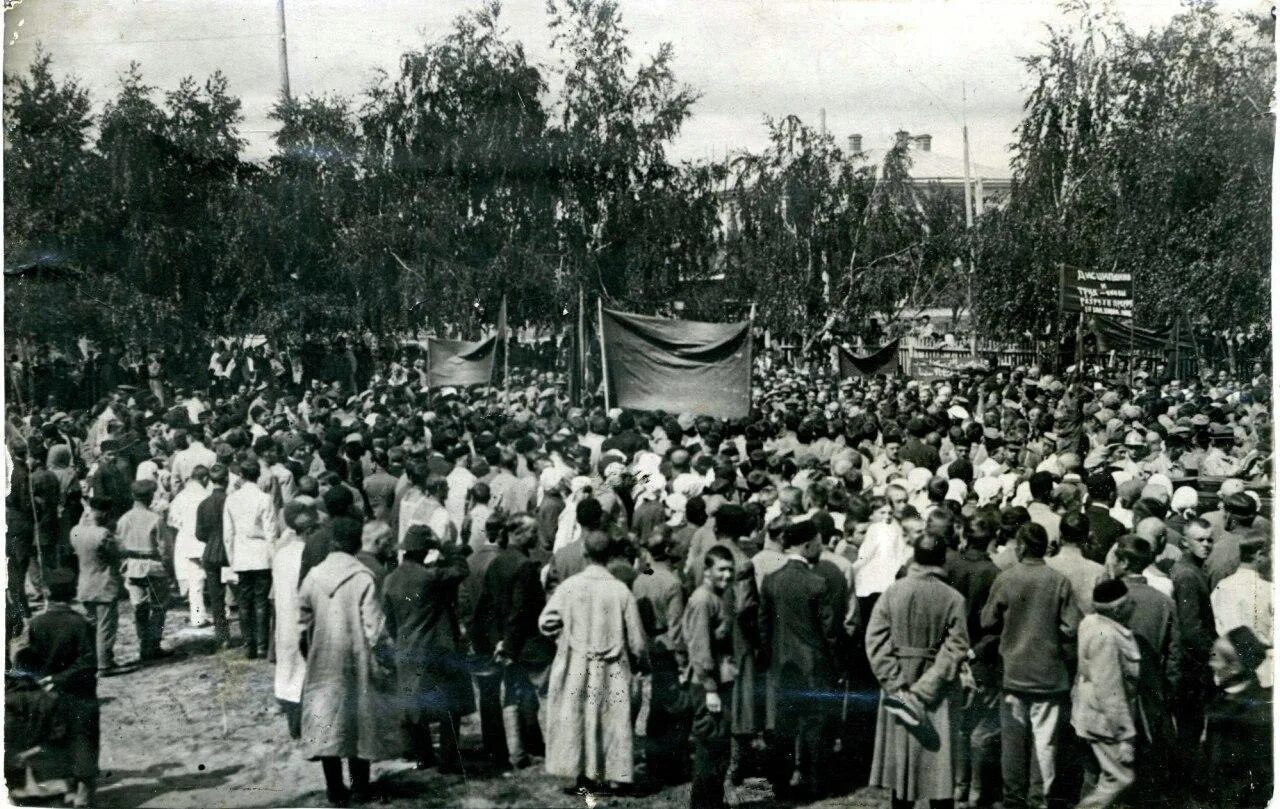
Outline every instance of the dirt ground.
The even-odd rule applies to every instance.
[[[326,806],[319,764],[304,760],[288,733],[272,693],[273,666],[264,660],[248,661],[238,648],[211,654],[211,630],[187,630],[185,609],[169,611],[165,645],[180,653],[176,659],[99,682],[102,711],[101,777],[98,805],[111,809],[162,808],[183,809]],[[478,720],[473,716],[464,721],[462,741],[468,764],[466,775],[440,775],[433,770],[417,771],[406,761],[374,763],[373,776],[385,806],[400,809],[415,807],[459,807],[466,809],[501,807],[675,807],[688,805],[688,785],[667,789],[647,797],[575,797],[562,794],[565,781],[545,775],[538,766],[507,778],[481,762]],[[765,781],[750,779],[730,797],[730,805],[766,809],[777,806]],[[822,809],[883,807],[889,803],[877,789],[811,805]],[[122,614],[117,659],[126,664],[136,659],[137,645],[130,616]]]

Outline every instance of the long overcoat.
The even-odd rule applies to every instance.
[[[582,571],[569,577],[554,590],[539,618],[540,631],[557,639],[557,649],[548,681],[546,767],[548,774],[572,778],[583,776],[597,781],[632,782],[633,772],[631,689],[632,662],[645,658],[646,641],[637,603],[629,588],[603,566],[591,563]]]
[[[952,730],[958,708],[958,673],[969,647],[963,596],[944,582],[942,568],[911,565],[907,576],[894,582],[877,601],[867,625],[866,648],[871,667],[883,690],[878,713],[870,784],[891,789],[895,798],[909,800],[950,800],[953,796]],[[884,710],[884,695],[893,693],[907,686],[926,704],[927,721],[911,729]]]
[[[383,604],[396,651],[397,699],[404,719],[411,722],[436,720],[470,714],[475,708],[472,684],[457,614],[458,589],[470,570],[457,545],[449,545],[438,562],[426,565],[406,558],[384,581]]]
[[[273,599],[275,618],[276,663],[274,677],[274,693],[277,699],[293,702],[300,702],[306,670],[306,661],[302,656],[299,646],[299,591],[292,585],[298,578],[304,545],[303,541],[290,531],[291,539],[276,551],[272,559]]]
[[[352,555],[335,551],[308,572],[299,592],[299,625],[307,644],[307,664],[302,693],[302,747],[305,755],[313,760],[323,757],[359,758],[372,761],[400,757],[405,747],[401,722],[395,721],[394,673],[383,611],[379,602],[372,573]]]

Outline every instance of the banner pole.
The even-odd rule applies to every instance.
[[[506,408],[510,406],[509,389],[509,362],[510,330],[507,320],[507,305],[506,296],[504,292],[501,306],[502,318],[502,322],[501,326],[504,339],[503,344],[504,348],[503,357],[503,407]]]
[[[611,409],[609,382],[608,365],[603,323],[603,309],[602,298],[598,296],[597,301],[598,327],[601,350],[602,372],[602,382],[604,394],[606,412]]]
[[[588,370],[589,352],[586,335],[585,295],[583,287],[580,283],[578,289],[578,302],[576,322],[576,336],[575,345],[577,369],[577,377],[575,381],[578,387],[579,405],[586,392],[589,376]]]

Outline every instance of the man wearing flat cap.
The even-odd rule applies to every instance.
[[[160,648],[169,591],[162,552],[161,517],[149,509],[158,487],[153,480],[141,480],[133,482],[131,489],[134,506],[117,520],[116,533],[120,542],[123,565],[122,573],[133,608],[140,650],[140,659],[143,663],[169,655]]]
[[[1208,776],[1203,783],[1205,796],[1211,805],[1251,807],[1267,805],[1272,797],[1274,786],[1272,758],[1272,709],[1270,692],[1259,683],[1255,673],[1270,650],[1251,629],[1240,625],[1217,639],[1213,647],[1209,663],[1218,692],[1206,710],[1206,744]]]
[[[78,562],[78,584],[76,598],[82,605],[95,632],[97,668],[100,676],[108,676],[117,673],[114,649],[118,625],[118,603],[124,587],[120,569],[120,546],[108,524],[108,516],[113,503],[107,498],[96,497],[90,499],[88,517],[70,531],[70,541]]]
[[[404,707],[405,728],[416,762],[426,767],[435,761],[429,723],[440,722],[441,739],[440,772],[460,772],[462,767],[458,746],[459,718],[474,710],[474,698],[457,616],[458,588],[471,572],[457,542],[442,546],[429,526],[417,524],[408,528],[400,545],[405,559],[386,577],[381,598],[387,621],[387,630],[395,642],[398,690]]]
[[[1210,595],[1217,633],[1222,636],[1238,626],[1248,627],[1260,639],[1271,640],[1273,621],[1272,583],[1259,572],[1269,564],[1271,538],[1253,529],[1239,542],[1239,564],[1236,571],[1223,579],[1215,586]],[[1258,678],[1264,688],[1270,688],[1272,684],[1272,652],[1268,647],[1265,660],[1258,665]]]
[[[1135,780],[1134,765],[1138,722],[1137,707],[1141,655],[1134,634],[1127,626],[1133,607],[1125,581],[1105,580],[1094,587],[1092,594],[1093,612],[1082,619],[1078,631],[1077,672],[1072,697],[1071,723],[1078,737],[1090,744],[1094,759],[1086,769],[1085,793],[1077,807],[1103,809],[1112,805]]]
[[[782,566],[765,576],[760,588],[760,648],[767,667],[765,711],[767,730],[775,747],[774,764],[770,777],[776,794],[818,794],[824,770],[822,742],[825,708],[818,696],[833,691],[836,678],[835,646],[838,638],[838,617],[827,594],[825,580],[811,569],[821,554],[821,539],[811,521],[801,520],[788,523],[781,531],[785,560]]]

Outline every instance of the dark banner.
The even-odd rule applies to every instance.
[[[895,375],[899,370],[899,340],[896,339],[870,354],[859,358],[842,346],[838,347],[840,375],[844,377],[871,376],[878,374]]]
[[[602,309],[601,313],[606,381],[610,403],[617,407],[705,415],[722,418],[745,418],[750,411],[751,347],[750,321],[723,324],[665,319]]]
[[[1134,326],[1130,323],[1103,316],[1093,316],[1086,321],[1086,330],[1096,335],[1099,350],[1125,352],[1132,346],[1135,351],[1152,352],[1174,350],[1176,341],[1178,350],[1189,353],[1196,350],[1193,335],[1187,330],[1177,330],[1173,328],[1151,329]]]
[[[1083,312],[1087,315],[1097,315],[1128,320],[1133,319],[1134,297],[1132,273],[1116,271],[1089,270],[1065,266],[1062,275],[1062,310],[1067,313]]]
[[[459,387],[480,384],[486,385],[490,384],[498,339],[495,335],[478,342],[451,340],[432,337],[428,338],[428,383],[431,388],[450,386]]]

